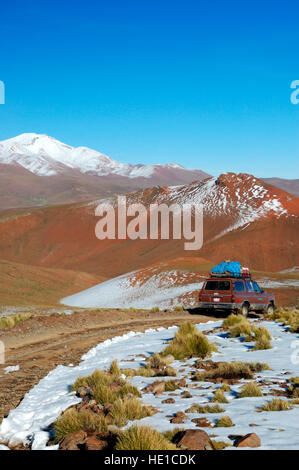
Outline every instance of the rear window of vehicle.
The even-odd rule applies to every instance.
[[[238,292],[242,292],[245,291],[244,282],[242,281],[234,281],[234,290]]]
[[[212,291],[225,291],[230,290],[230,281],[212,280],[208,280],[210,281],[207,281],[205,286],[205,290]]]

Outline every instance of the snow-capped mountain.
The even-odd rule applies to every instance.
[[[18,164],[25,168],[36,175],[43,176],[53,176],[67,171],[71,169],[76,169],[85,174],[90,173],[97,176],[116,175],[132,178],[150,178],[157,171],[162,168],[166,169],[185,170],[181,165],[171,163],[164,165],[159,164],[155,165],[136,165],[120,163],[101,153],[86,147],[80,147],[74,148],[46,135],[41,135],[33,133],[28,133],[17,136],[17,137],[0,142],[0,163],[9,164]]]
[[[74,148],[46,135],[28,133],[0,142],[0,209],[27,207],[52,204],[75,202],[109,196],[113,194],[134,191],[138,189],[160,185],[183,184],[201,180],[209,176],[201,170],[188,170],[175,163],[150,165],[120,163],[101,153],[86,147]]]

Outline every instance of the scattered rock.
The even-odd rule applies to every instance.
[[[60,443],[60,447],[59,445],[60,450],[79,450],[79,449],[78,445],[83,444],[87,436],[87,433],[82,430],[80,430],[66,435]]]
[[[253,448],[260,447],[261,445],[261,441],[259,437],[256,433],[251,433],[239,438],[234,444],[237,447],[249,447]]]
[[[196,426],[199,427],[211,427],[211,422],[210,422],[205,418],[195,418],[191,420],[192,422],[196,423]]]
[[[186,420],[188,419],[188,416],[183,412],[180,411],[175,414],[175,416],[169,421],[173,424],[181,424]]]
[[[88,451],[95,450],[104,450],[107,446],[107,441],[96,438],[98,437],[92,436],[90,437],[88,437],[85,442],[85,450],[90,450]]]
[[[185,391],[181,393],[181,397],[184,398],[192,398],[192,396],[190,392],[186,391]]]
[[[165,390],[165,383],[164,381],[158,382],[160,381],[153,382],[155,383],[150,384],[143,389],[143,392],[148,393],[160,394],[164,392]]]
[[[171,404],[175,403],[175,400],[173,398],[169,398],[164,400],[161,402],[164,404]]]
[[[182,431],[177,434],[174,439],[174,442],[179,448],[189,450],[214,450],[213,445],[208,435],[205,431],[193,429],[187,429],[189,430]]]

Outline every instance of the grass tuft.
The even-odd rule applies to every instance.
[[[234,425],[230,417],[228,416],[224,416],[220,418],[219,418],[215,424],[215,427],[230,427],[234,426]]]
[[[119,399],[115,401],[110,411],[111,420],[113,424],[119,427],[122,427],[126,425],[128,421],[138,420],[153,415],[155,411],[150,406],[143,405],[141,401],[135,397],[131,397],[129,398]]]
[[[269,402],[265,403],[258,411],[284,411],[292,409],[292,405],[287,401],[282,399],[276,398],[275,398]]]
[[[244,385],[238,395],[238,398],[251,397],[258,397],[263,396],[263,394],[261,389],[255,382],[251,382]]]
[[[228,403],[228,401],[224,394],[224,393],[222,389],[218,389],[214,392],[212,401],[214,402],[223,403]]]
[[[133,450],[175,450],[176,446],[173,444],[161,434],[157,431],[149,427],[144,427],[132,426],[121,433],[118,437],[115,449],[120,451]]]
[[[77,431],[81,430],[92,433],[97,432],[107,432],[107,426],[105,418],[102,416],[97,415],[87,410],[78,411],[74,408],[70,408],[63,413],[55,422],[53,426],[55,431],[55,442],[58,443],[62,439],[68,434]]]
[[[197,404],[193,404],[191,407],[186,410],[186,413],[220,413],[224,412],[224,409],[219,406],[218,404],[214,405],[204,405],[204,406]]]
[[[186,322],[181,325],[174,338],[166,348],[161,354],[163,356],[171,355],[178,360],[182,360],[187,358],[196,357],[205,358],[210,356],[213,352],[217,351],[216,345],[210,343],[206,336],[198,331],[194,325],[190,322]]]
[[[21,314],[11,315],[9,316],[0,318],[0,329],[5,328],[9,328],[13,327],[17,324],[21,322],[25,321],[33,317],[34,315],[31,313],[25,313]]]

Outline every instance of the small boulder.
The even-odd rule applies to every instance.
[[[196,426],[199,427],[211,427],[211,422],[206,419],[208,418],[195,418],[191,420],[192,422],[196,423]]]
[[[249,434],[248,434],[239,438],[234,444],[237,447],[245,447],[256,448],[261,446],[261,441],[259,437],[256,433],[251,433]]]
[[[193,429],[188,429],[177,434],[174,439],[174,442],[179,448],[187,450],[214,450],[213,445],[208,435],[205,431]]]
[[[175,402],[176,401],[172,398],[170,398],[163,400],[162,403],[165,404],[174,404]]]
[[[158,382],[160,381],[157,381],[153,383],[144,388],[143,391],[146,393],[153,393],[158,395],[159,394],[163,393],[165,390],[165,383],[164,381]]]
[[[82,430],[80,430],[75,432],[67,434],[62,440],[60,443],[59,449],[62,450],[79,450],[79,449],[78,445],[83,444],[87,436],[87,433]]]
[[[85,442],[85,450],[104,450],[107,446],[107,441],[98,439],[94,436],[90,436],[92,437],[88,437]]]
[[[189,391],[185,391],[181,393],[181,397],[184,398],[192,398],[192,396],[190,392]]]

